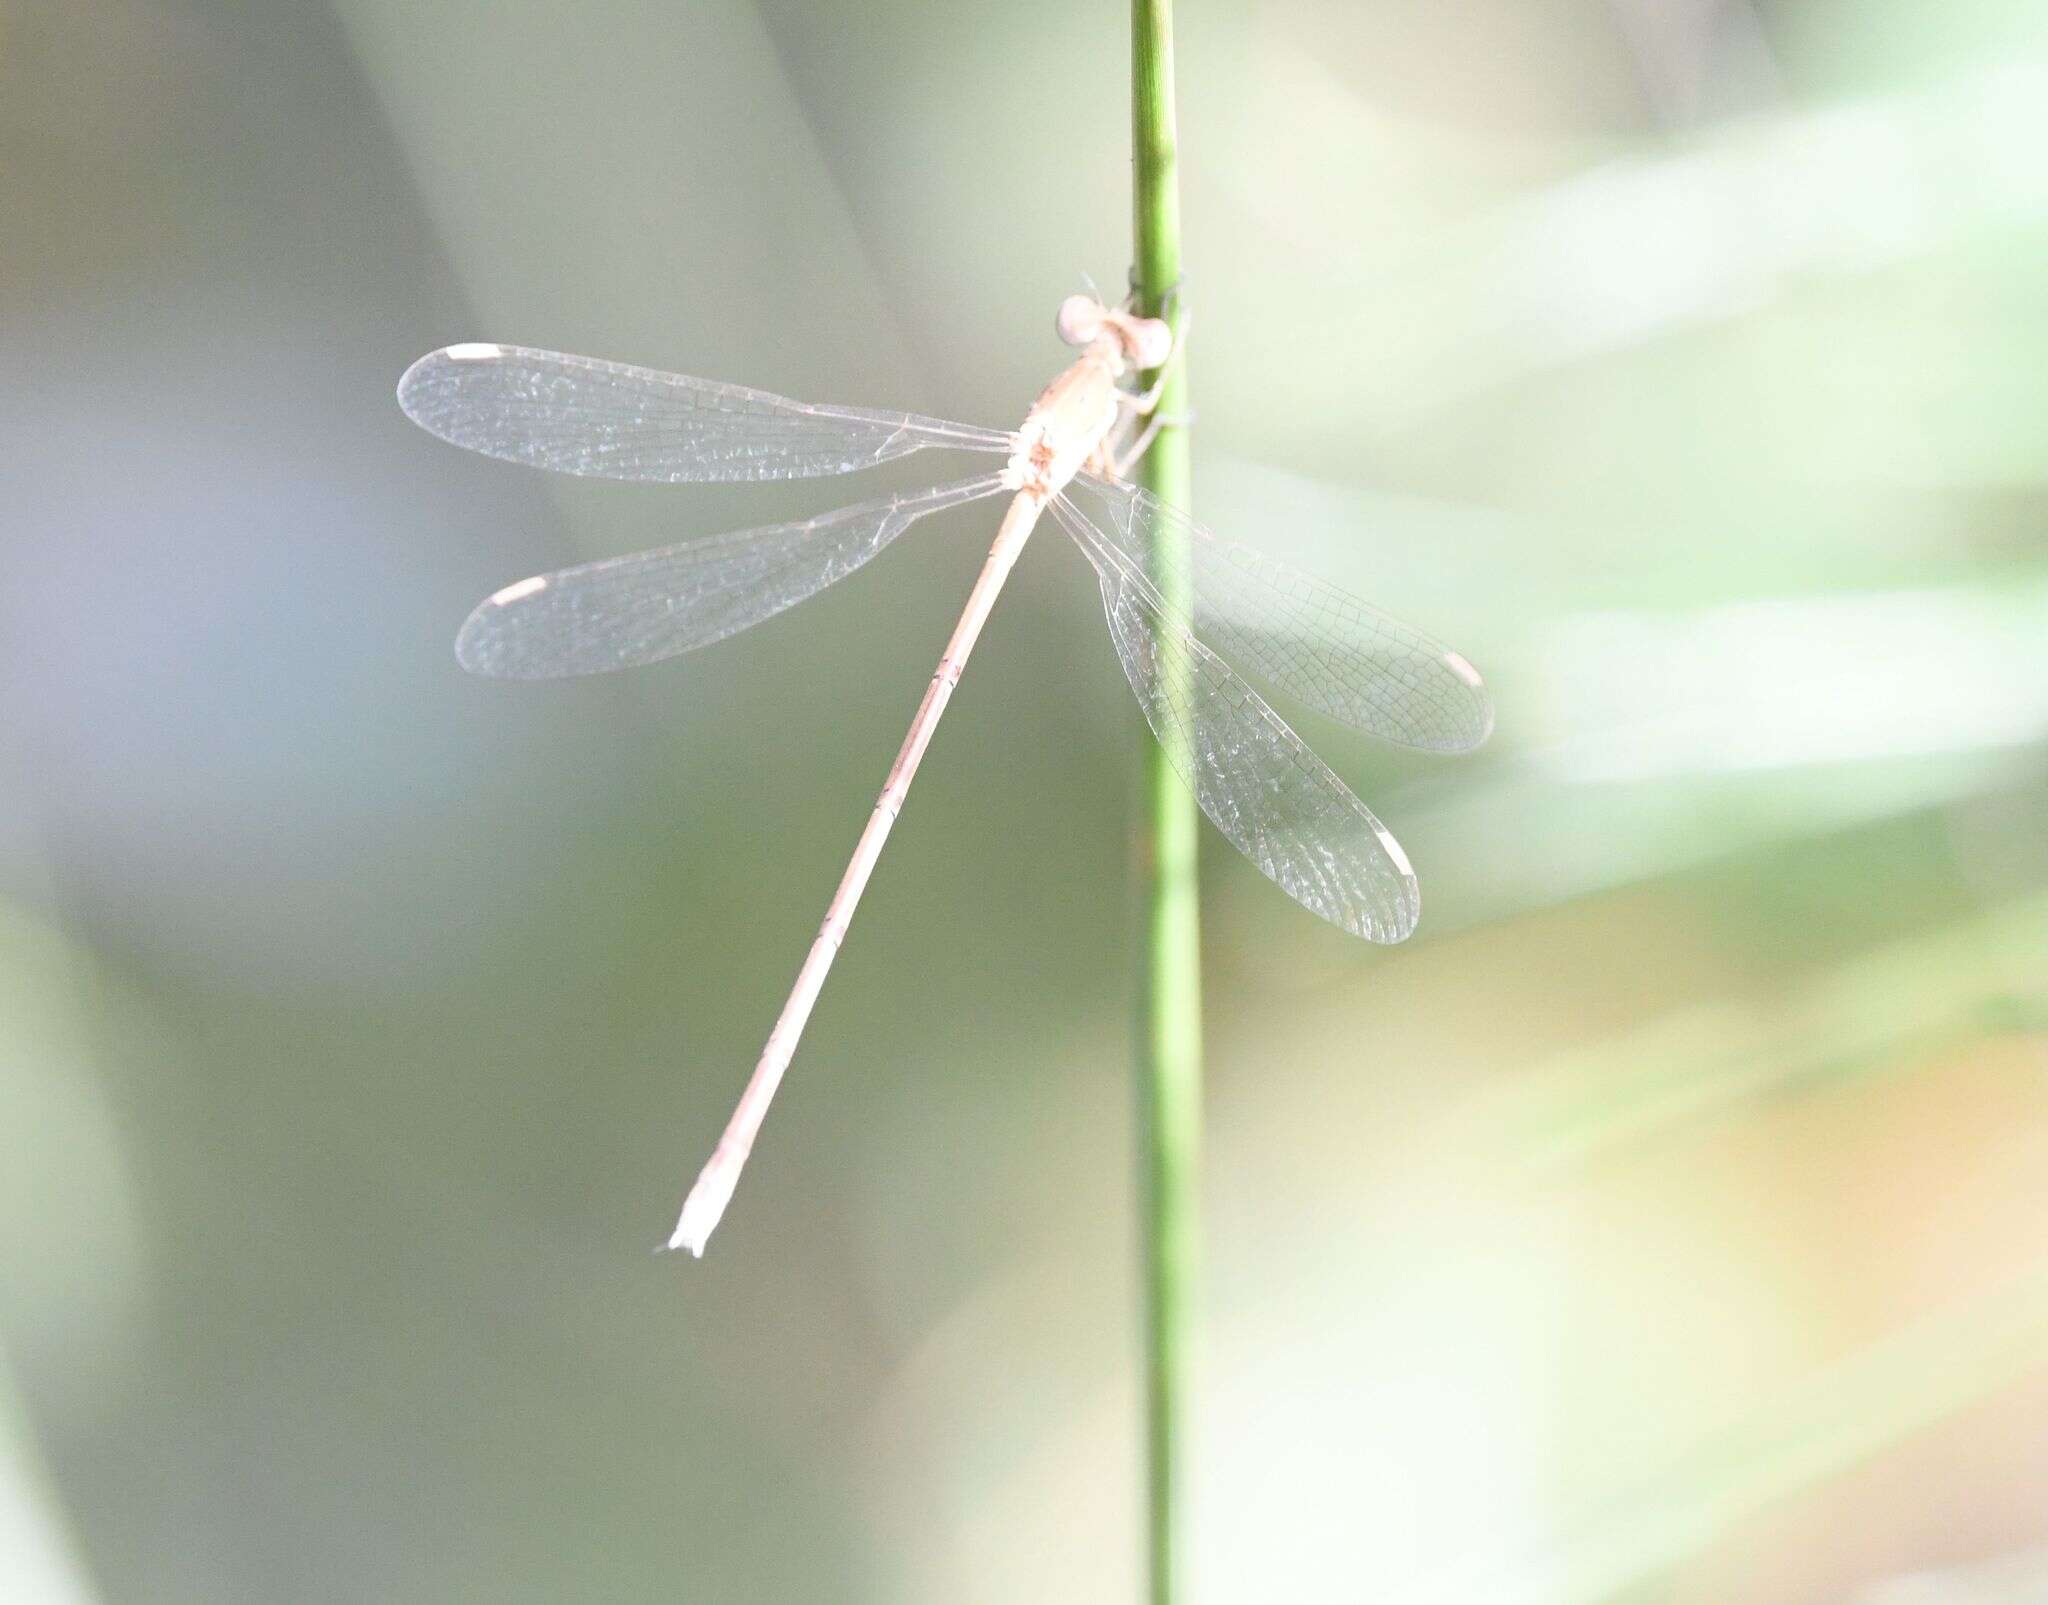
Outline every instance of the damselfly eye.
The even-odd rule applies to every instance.
[[[1076,347],[1088,345],[1101,335],[1105,322],[1104,308],[1094,298],[1084,294],[1068,296],[1061,304],[1056,319],[1056,332],[1063,342]]]
[[[1151,370],[1163,366],[1171,354],[1173,347],[1173,334],[1169,325],[1161,319],[1147,319],[1133,320],[1130,329],[1131,358],[1140,370]]]

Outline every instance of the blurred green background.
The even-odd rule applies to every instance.
[[[0,1],[0,1591],[9,1601],[1129,1601],[1139,1566],[1127,840],[1140,730],[1085,567],[1055,538],[1028,554],[955,701],[726,1225],[702,1265],[651,1255],[753,1061],[990,536],[984,508],[934,521],[814,603],[704,654],[618,678],[542,686],[467,680],[449,646],[475,599],[539,568],[828,507],[877,483],[682,490],[560,482],[442,446],[401,417],[391,387],[412,357],[455,339],[502,339],[1003,426],[1062,361],[1048,319],[1084,273],[1119,284],[1128,248],[1127,20],[1120,4]],[[2048,542],[2048,5],[1902,0],[1182,0],[1180,62],[1199,510],[1224,531],[1326,575],[1456,643],[1496,688],[1498,734],[1469,761],[1395,755],[1305,715],[1299,726],[1404,840],[1425,889],[1420,936],[1376,950],[1318,924],[1205,835],[1211,1137],[1196,1549],[1203,1601],[1974,1603],[2048,1598]]]

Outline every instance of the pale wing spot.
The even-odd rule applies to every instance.
[[[455,344],[446,348],[443,353],[449,360],[458,361],[494,360],[502,356],[502,347],[496,343],[478,342]]]
[[[1482,680],[1478,671],[1465,657],[1454,651],[1446,651],[1442,657],[1449,668],[1470,686],[1477,688],[1482,686]]]
[[[491,605],[504,606],[537,593],[545,588],[549,582],[546,574],[528,578],[504,587],[489,598]]]
[[[1377,831],[1378,838],[1389,857],[1404,876],[1413,878],[1412,866],[1404,850],[1390,832],[1382,828]]]

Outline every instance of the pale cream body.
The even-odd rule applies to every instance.
[[[689,1193],[668,1246],[698,1255],[721,1217],[932,735],[992,607],[1047,502],[1083,469],[1113,475],[1120,471],[1109,445],[1124,410],[1148,411],[1158,392],[1137,396],[1120,389],[1119,381],[1132,366],[1158,367],[1171,357],[1172,334],[1163,322],[1135,317],[1077,295],[1062,305],[1057,326],[1062,338],[1082,348],[1080,356],[1039,395],[1019,430],[1002,479],[1016,493],[789,996],[723,1135]]]

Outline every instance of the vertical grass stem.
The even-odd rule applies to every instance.
[[[1165,748],[1145,741],[1137,851],[1143,915],[1138,1044],[1145,1318],[1148,1569],[1152,1605],[1173,1605],[1187,1594],[1189,1425],[1198,1261],[1198,1166],[1201,1132],[1201,1023],[1196,804]],[[1135,248],[1133,283],[1139,312],[1170,317],[1178,327],[1186,303],[1175,294],[1182,276],[1171,0],[1134,0],[1132,57]],[[1140,482],[1163,500],[1184,508],[1191,506],[1190,452],[1185,424],[1177,421],[1161,430],[1139,468]],[[1157,410],[1169,420],[1185,420],[1189,406],[1185,355],[1173,363]],[[1169,587],[1168,608],[1185,615],[1190,599]],[[1155,573],[1184,576],[1190,565],[1166,561]]]

